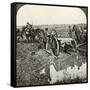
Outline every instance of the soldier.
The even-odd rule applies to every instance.
[[[73,27],[74,34],[75,33],[74,38],[76,41],[78,45],[81,41],[80,36],[80,31],[79,26],[75,25]]]
[[[50,43],[49,45],[50,35],[48,29],[49,28],[45,28],[45,32],[46,42],[46,47],[45,47],[47,50],[50,49]]]
[[[69,30],[69,34],[68,32],[70,38],[72,38],[72,30],[70,25],[68,26]]]
[[[50,34],[47,27],[46,29],[45,27],[45,35],[47,38]]]
[[[52,36],[57,37],[57,33],[55,29],[52,29],[51,34]]]
[[[58,43],[57,36],[58,36],[56,30],[54,29],[52,29],[51,33],[51,37],[52,41],[51,46],[53,52],[55,56],[58,56],[59,54],[59,41]]]
[[[31,29],[32,28],[32,24],[31,24],[28,22],[27,21],[26,28]]]
[[[33,41],[34,33],[34,31],[32,27],[32,24],[28,23],[30,22],[27,22],[25,31],[27,40],[29,43],[29,39],[31,39],[31,43]]]

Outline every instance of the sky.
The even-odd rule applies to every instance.
[[[74,7],[62,7],[48,6],[32,5],[25,5],[23,6],[18,10],[17,15],[17,26],[26,25],[27,21],[28,22],[34,25],[39,25],[54,24],[75,24],[86,23],[86,17],[84,13],[80,8]]]

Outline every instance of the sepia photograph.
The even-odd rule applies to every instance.
[[[73,6],[55,5],[39,4],[17,3],[16,6],[16,86],[35,86],[54,85],[70,84],[83,83],[87,83],[88,81],[88,14],[87,16],[88,11],[87,7],[79,6]]]

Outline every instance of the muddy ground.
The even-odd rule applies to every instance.
[[[17,69],[16,74],[17,74],[16,79],[17,86],[21,86],[36,85],[45,85],[50,84],[50,80],[48,79],[49,71],[47,76],[47,74],[40,75],[40,70],[42,70],[42,69],[47,67],[48,69],[52,61],[52,59],[54,63],[57,71],[62,70],[70,66],[73,67],[75,65],[79,66],[79,68],[82,64],[83,63],[87,62],[86,59],[86,57],[81,55],[77,55],[79,56],[79,60],[76,59],[77,54],[74,54],[73,56],[73,52],[71,57],[70,55],[63,53],[59,53],[61,54],[57,57],[56,57],[51,53],[49,51],[49,53],[45,50],[40,50],[38,49],[39,45],[38,43],[17,43],[17,50],[16,59],[17,57],[16,64],[16,71]],[[66,82],[67,83],[78,82],[82,82],[81,80],[77,79],[76,80],[70,81],[66,81]],[[59,83],[57,84],[64,83],[65,83],[65,82],[57,82]]]

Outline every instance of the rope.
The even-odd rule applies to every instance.
[[[77,45],[77,48],[79,48],[79,47],[87,44],[87,42]]]

